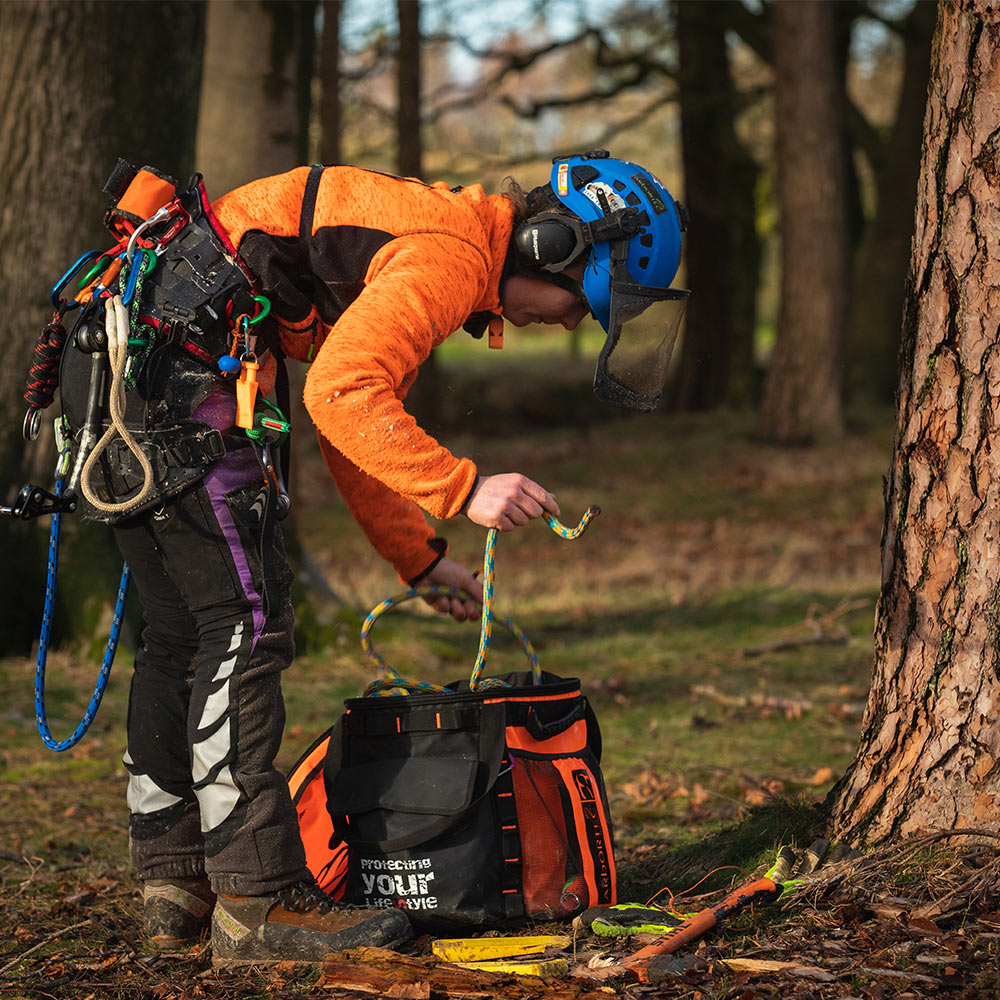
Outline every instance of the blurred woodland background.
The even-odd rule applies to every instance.
[[[53,452],[46,435],[26,449],[21,439],[21,386],[37,331],[48,320],[47,291],[80,252],[103,244],[101,187],[118,155],[185,178],[198,169],[214,198],[247,180],[309,162],[343,163],[494,189],[509,174],[529,185],[545,180],[552,155],[603,145],[654,170],[691,213],[680,281],[694,290],[665,408],[680,411],[727,410],[762,440],[800,445],[842,439],[850,409],[885,406],[892,400],[936,4],[909,0],[767,3],[751,1],[596,0],[469,2],[458,0],[227,0],[120,3],[97,0],[22,0],[0,6],[0,248],[3,366],[0,370],[2,502],[27,480],[48,484]],[[0,652],[24,654],[35,637],[47,526],[0,521],[0,545],[20,571],[0,582]],[[596,419],[584,386],[539,395],[533,382],[505,387],[506,416],[552,427]],[[410,400],[430,430],[470,426],[465,409],[448,405],[438,359],[430,359]],[[565,359],[593,356],[602,337],[586,324],[542,360],[555,382]],[[82,603],[71,588],[61,610],[76,637],[95,623],[72,619]],[[310,433],[297,434],[297,449],[312,448]]]

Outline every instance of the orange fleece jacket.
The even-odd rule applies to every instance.
[[[404,581],[418,576],[441,555],[418,506],[437,518],[450,518],[459,512],[476,480],[476,467],[468,458],[457,458],[418,426],[401,402],[422,361],[474,312],[500,313],[499,285],[512,231],[513,205],[504,196],[486,196],[479,185],[456,190],[351,167],[326,167],[319,181],[311,225],[302,223],[309,167],[253,182],[220,198],[212,209],[272,303],[284,351],[289,357],[312,361],[303,398],[318,431],[326,462],[348,506],[378,552],[392,563]]]

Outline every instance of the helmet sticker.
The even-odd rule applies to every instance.
[[[557,185],[559,196],[564,197],[568,195],[569,188],[568,183],[569,167],[569,163],[561,163],[558,168]]]
[[[638,188],[645,194],[651,205],[655,214],[662,214],[666,209],[666,204],[646,177],[639,173],[635,173],[631,178]]]
[[[607,199],[608,204],[613,211],[624,209],[627,207],[625,202],[621,197],[609,184],[598,181],[586,184],[583,189],[582,193],[600,209],[602,207],[600,199],[597,193],[599,191],[603,192]]]

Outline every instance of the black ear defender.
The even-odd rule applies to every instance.
[[[578,228],[573,226],[563,215],[554,212],[540,214],[520,225],[514,236],[514,248],[520,265],[529,269],[560,270],[571,262],[584,247]]]

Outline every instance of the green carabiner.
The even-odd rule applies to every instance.
[[[108,267],[115,254],[115,250],[110,250],[101,255],[93,266],[77,284],[77,288],[81,290],[89,284],[100,272]]]
[[[249,325],[255,325],[261,321],[269,314],[271,307],[270,301],[265,296],[254,296],[253,300],[261,306],[261,310],[253,318],[249,320]]]

